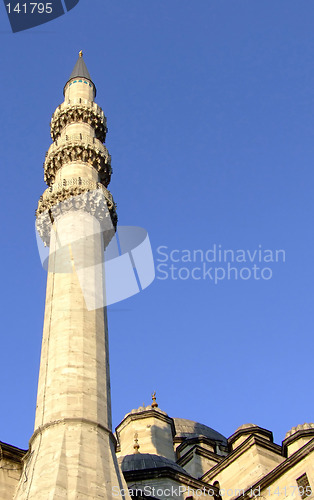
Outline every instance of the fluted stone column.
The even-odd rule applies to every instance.
[[[111,170],[109,153],[103,144],[107,130],[103,111],[93,102],[96,91],[80,52],[80,57],[64,90],[65,100],[54,113],[51,124],[51,134],[54,141],[48,151],[44,165],[45,179],[49,187],[39,201],[37,212],[37,229],[44,243],[49,246],[49,262],[42,347],[34,434],[30,441],[30,448],[25,460],[24,470],[15,496],[15,500],[77,500],[112,499],[114,488],[126,488],[115,454],[115,440],[111,431],[111,415],[108,337],[103,268],[104,249],[114,234],[117,219],[113,199],[107,188],[110,181]]]

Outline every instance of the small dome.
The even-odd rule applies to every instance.
[[[273,442],[273,436],[272,432],[255,424],[250,423],[246,423],[238,427],[232,435],[228,439],[228,443],[234,448],[235,444],[237,448],[244,438],[245,439],[252,435],[261,436],[265,439],[265,438],[271,442]]]
[[[167,467],[179,472],[183,473],[187,476],[187,472],[181,467],[171,460],[164,457],[153,454],[143,453],[137,453],[129,455],[119,458],[119,462],[121,466],[122,471],[124,472],[140,470],[153,469],[158,469]]]
[[[244,424],[238,427],[235,432],[236,432],[247,429],[253,428],[257,428],[258,426],[256,424],[248,423],[246,424]]]
[[[307,430],[312,429],[314,432],[314,423],[305,423],[294,427],[286,433],[285,438],[286,439],[294,434],[299,431]]]
[[[228,440],[223,435],[211,428],[205,425],[191,420],[178,418],[174,418],[175,427],[176,431],[176,437],[191,438],[195,437],[204,436],[212,440],[221,442],[226,445]]]
[[[132,414],[136,414],[144,412],[151,411],[157,412],[164,415],[168,416],[167,413],[161,410],[157,407],[158,408],[154,408],[150,405],[146,405],[148,406],[141,406],[137,409],[133,409],[124,416],[124,420],[128,415]]]

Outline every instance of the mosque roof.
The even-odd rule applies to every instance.
[[[136,453],[124,456],[119,459],[120,464],[123,472],[139,470],[167,468],[173,469],[175,471],[180,472],[187,475],[187,472],[181,467],[173,461],[165,457],[147,453]]]
[[[191,420],[179,418],[173,418],[175,425],[176,433],[176,437],[191,438],[202,436],[204,436],[215,441],[219,441],[223,443],[223,444],[227,444],[227,438],[221,434],[208,426]]]

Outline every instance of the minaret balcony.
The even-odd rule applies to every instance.
[[[70,124],[83,122],[89,124],[94,129],[97,140],[98,138],[102,143],[105,142],[107,130],[107,120],[101,108],[96,103],[80,98],[78,99],[73,99],[69,102],[60,105],[52,116],[51,125],[51,138],[55,141],[59,138],[64,127]]]
[[[111,158],[107,149],[98,139],[82,134],[76,134],[74,135],[67,135],[53,143],[48,150],[44,164],[44,179],[48,186],[51,186],[55,181],[57,171],[66,164],[74,163],[84,163],[90,165],[95,168],[98,173],[99,180],[106,188],[110,182],[112,170],[111,167]]]
[[[107,200],[108,208],[116,207],[111,192],[100,183],[88,179],[84,179],[80,177],[76,177],[74,178],[65,179],[61,182],[56,182],[50,187],[45,190],[39,200],[36,215],[37,215],[50,208],[51,208],[53,202],[54,204],[65,200],[67,197],[76,195],[86,191],[90,191],[100,189]]]
[[[92,211],[93,215],[101,221],[105,218],[108,211],[114,228],[116,228],[118,219],[116,211],[116,205],[109,190],[105,188],[102,184],[78,177],[65,180],[63,182],[57,183],[45,190],[38,203],[38,207],[35,213],[37,218],[36,226],[39,234],[44,243],[49,246],[51,228],[52,226],[51,213],[55,215],[59,212],[63,212],[78,209],[78,205],[77,200],[80,200],[80,209],[84,209],[85,202],[88,207],[88,211]],[[83,195],[86,193],[91,193],[87,198]],[[95,200],[94,206],[90,201]]]

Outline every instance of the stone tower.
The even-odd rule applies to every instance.
[[[44,173],[48,187],[40,199],[36,213],[38,234],[49,250],[48,270],[44,325],[34,433],[30,440],[30,446],[25,458],[23,473],[14,499],[33,500],[80,500],[111,499],[113,490],[126,488],[115,454],[115,439],[111,430],[111,412],[107,321],[106,317],[103,256],[105,248],[114,234],[117,220],[113,198],[107,189],[111,175],[110,156],[104,144],[107,130],[104,112],[94,101],[96,90],[80,52],[78,60],[64,89],[64,101],[53,114],[51,124],[51,135],[53,142],[46,155]]]

